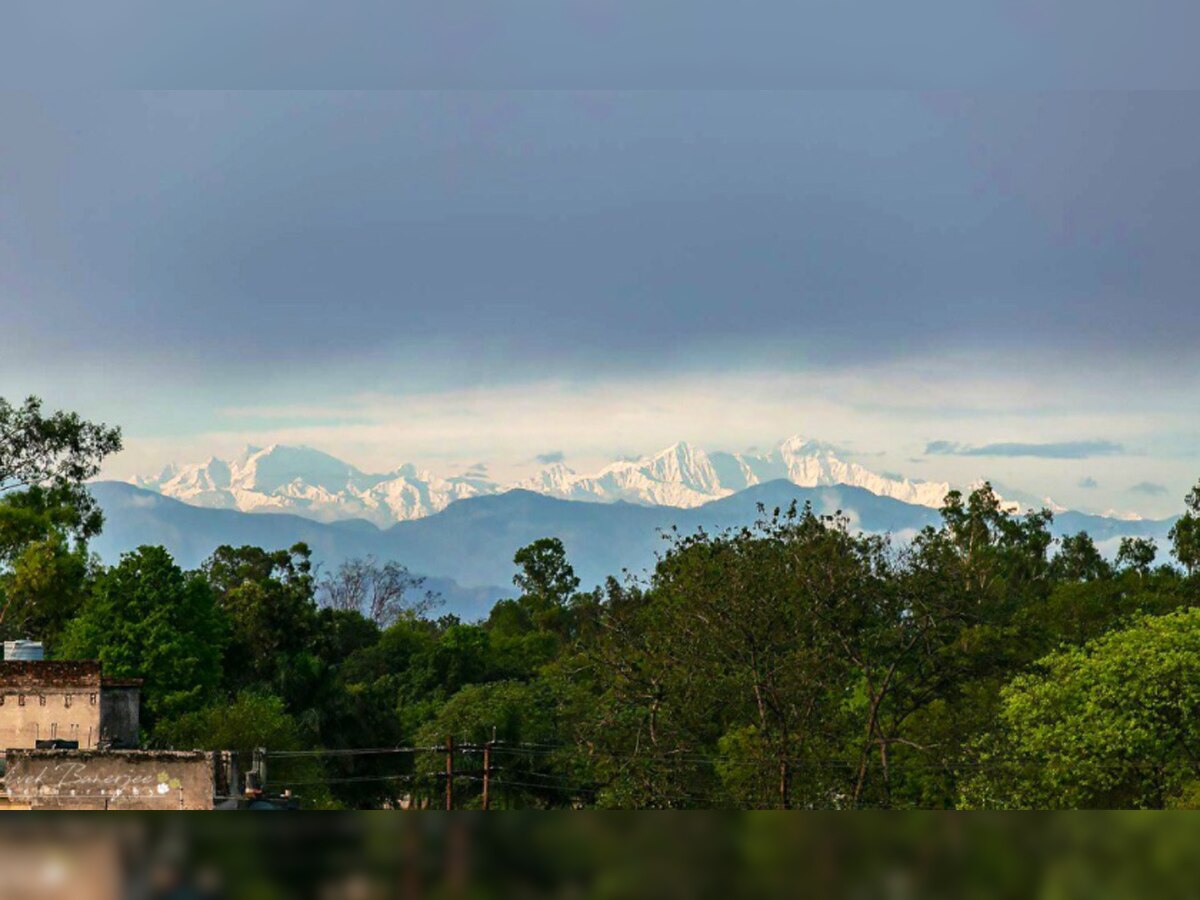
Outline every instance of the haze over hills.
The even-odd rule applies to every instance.
[[[363,519],[323,522],[287,513],[245,513],[238,510],[197,507],[123,482],[97,482],[91,488],[105,513],[104,531],[90,545],[107,563],[142,544],[163,544],[185,567],[195,567],[220,544],[249,544],[280,549],[302,540],[310,545],[315,561],[331,567],[345,559],[370,554],[404,563],[414,572],[431,577],[430,586],[444,594],[447,610],[469,618],[484,614],[494,600],[511,594],[514,551],[540,537],[559,536],[586,589],[602,582],[605,576],[647,572],[665,546],[663,534],[674,527],[686,533],[701,527],[711,530],[752,524],[759,515],[759,503],[768,509],[810,502],[819,513],[845,512],[854,528],[876,533],[889,532],[901,541],[940,518],[930,506],[907,503],[852,486],[805,487],[777,479],[689,508],[635,504],[622,501],[602,503],[565,500],[523,490],[465,498],[433,514],[379,528]],[[1052,530],[1057,535],[1087,530],[1110,556],[1121,535],[1148,536],[1164,542],[1172,520],[1127,521],[1069,512],[1056,515]]]
[[[615,462],[592,474],[579,473],[561,463],[550,464],[531,477],[506,486],[490,480],[483,469],[448,478],[406,464],[388,473],[370,474],[322,452],[304,447],[251,447],[230,462],[212,458],[203,463],[169,467],[156,477],[131,479],[133,484],[197,506],[252,512],[287,512],[324,522],[363,518],[381,527],[430,516],[457,500],[523,489],[554,498],[607,503],[621,501],[641,505],[690,509],[766,482],[783,479],[803,487],[843,485],[859,487],[877,495],[932,508],[939,507],[950,485],[940,482],[917,482],[881,475],[843,457],[830,445],[795,435],[763,453],[706,452],[683,441],[651,456]]]
[[[664,548],[663,533],[746,526],[758,519],[760,504],[769,509],[810,502],[818,513],[844,512],[855,530],[893,534],[899,543],[937,521],[949,483],[911,481],[874,473],[821,441],[793,437],[762,453],[709,452],[683,442],[639,459],[616,461],[591,474],[580,474],[559,462],[544,467],[533,476],[506,486],[490,479],[483,464],[455,477],[443,477],[408,464],[386,473],[370,474],[325,453],[301,446],[250,447],[235,459],[169,467],[157,477],[92,485],[106,516],[105,529],[92,547],[108,562],[141,544],[164,544],[183,566],[195,567],[220,544],[250,544],[278,549],[302,540],[312,548],[314,561],[328,567],[367,554],[404,563],[446,598],[446,610],[468,617],[482,616],[495,600],[510,594],[514,551],[538,538],[560,537],[586,589],[626,570],[644,575]],[[1109,557],[1122,536],[1147,536],[1164,543],[1172,520],[1142,520],[1097,516],[1065,510],[1048,499],[1001,488],[1010,509],[1049,507],[1055,513],[1055,535],[1088,531]]]

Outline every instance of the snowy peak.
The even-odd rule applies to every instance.
[[[719,493],[724,489],[707,453],[684,442],[680,442],[654,456],[646,469],[646,474],[657,481],[680,484],[688,489],[709,494]]]
[[[309,448],[274,445],[265,448],[249,447],[231,462],[213,458],[199,464],[167,467],[157,478],[133,479],[134,483],[194,505],[257,512],[288,512],[324,521],[363,517],[382,527],[435,513],[457,500],[519,488],[562,499],[692,508],[767,481],[785,479],[804,487],[849,485],[904,502],[938,508],[950,486],[944,483],[916,482],[879,475],[845,458],[834,446],[797,435],[780,442],[765,453],[709,452],[682,441],[652,455],[614,462],[592,474],[581,474],[560,462],[548,465],[530,477],[505,486],[488,479],[486,466],[479,464],[458,475],[444,478],[407,463],[385,474],[370,474],[323,452]]]
[[[323,452],[304,447],[290,447],[276,444],[264,449],[244,454],[239,466],[236,485],[239,489],[270,494],[298,481],[333,492],[339,491],[352,484],[361,485],[370,480],[354,467]]]
[[[494,483],[468,478],[444,480],[406,464],[388,475],[370,475],[328,454],[310,448],[274,445],[264,448],[249,446],[231,462],[213,458],[203,463],[167,468],[158,479],[134,479],[134,483],[197,506],[256,512],[289,512],[322,521],[365,518],[384,528],[401,520],[418,518],[437,512],[454,500],[496,491]]]
[[[940,508],[950,485],[943,482],[916,482],[879,475],[854,462],[843,460],[832,446],[794,436],[764,457],[763,461],[769,468],[777,460],[786,472],[784,477],[800,486],[809,487],[843,484],[863,488],[876,494],[918,505]]]
[[[548,495],[561,497],[569,493],[571,485],[578,477],[576,472],[559,461],[543,468],[535,475],[517,483],[514,487]]]
[[[669,505],[690,508],[767,481],[784,479],[805,487],[845,484],[910,503],[939,508],[950,486],[946,483],[914,482],[877,475],[858,464],[841,460],[832,446],[798,436],[784,441],[765,454],[715,452],[711,454],[682,442],[649,457],[613,463],[592,476],[580,476],[558,463],[516,486],[566,499],[608,502],[619,500],[647,505]]]

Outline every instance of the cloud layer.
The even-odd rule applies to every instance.
[[[1129,489],[1130,492],[1141,494],[1146,496],[1155,497],[1165,496],[1168,492],[1166,486],[1152,482],[1145,481],[1132,485]]]
[[[43,394],[48,402],[124,425],[129,449],[110,469],[120,475],[272,441],[316,446],[366,467],[487,461],[500,481],[556,451],[582,468],[685,440],[735,450],[801,432],[854,450],[873,466],[960,484],[982,475],[1069,503],[1137,504],[1147,512],[1171,512],[1200,469],[1200,371],[1195,364],[1200,264],[1192,236],[1200,192],[1200,94],[1134,93],[550,92],[3,95],[0,211],[0,382],[6,395]],[[120,17],[109,8],[62,25],[58,47],[102,45]],[[1047,11],[1004,31],[1011,4],[995,5],[984,34],[1071,33],[1075,21]],[[291,29],[298,20],[256,10],[243,24]],[[1167,487],[1165,497],[1123,489],[1141,480]],[[803,59],[785,28],[775,49]],[[725,32],[708,35],[708,50],[728,47]],[[1168,37],[1185,43],[1196,30],[1178,27]],[[1106,54],[1104,72],[1117,72],[1120,53]],[[1145,10],[1118,38],[1132,41]],[[1129,17],[1111,5],[1105,27]],[[1170,57],[1157,43],[1150,64]],[[1078,487],[1085,473],[1104,487]],[[1007,67],[1026,56],[995,55]],[[907,11],[889,16],[911,29]]]
[[[1048,459],[1084,459],[1100,456],[1122,455],[1125,451],[1123,445],[1103,440],[1088,440],[1041,443],[1002,442],[979,445],[969,445],[943,440],[927,443],[925,450],[926,454],[986,457],[1032,457]]]

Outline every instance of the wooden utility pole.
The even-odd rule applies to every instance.
[[[453,766],[454,740],[452,736],[447,736],[446,741],[445,788],[445,808],[448,812],[453,809],[453,779],[454,773]]]
[[[490,786],[491,760],[492,741],[488,741],[484,746],[483,757],[482,806],[482,811],[488,811],[490,808],[490,797],[489,790]]]

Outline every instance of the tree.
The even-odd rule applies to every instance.
[[[83,483],[96,475],[104,458],[122,448],[120,429],[85,421],[76,414],[61,411],[46,415],[38,398],[30,397],[20,406],[14,406],[0,396],[0,494],[38,488],[54,501],[46,505],[65,505],[73,508],[78,516],[73,530],[82,538],[99,532],[102,521],[101,515]]]
[[[163,548],[146,546],[122,556],[120,563],[99,577],[78,616],[68,625],[58,657],[69,659],[99,659],[108,676],[143,678],[144,725],[151,728],[157,721],[199,709],[213,697],[221,678],[221,657],[226,638],[225,621],[215,603],[211,589],[202,578],[184,573]]]
[[[1127,571],[1133,571],[1143,576],[1148,575],[1155,559],[1157,554],[1157,546],[1154,540],[1149,538],[1123,537],[1120,542],[1116,560],[1118,568]]]
[[[529,683],[500,681],[465,686],[450,698],[415,736],[419,746],[440,746],[449,736],[461,744],[482,745],[495,737],[501,743],[492,751],[491,762],[496,771],[492,780],[492,797],[523,806],[530,804],[546,807],[566,805],[586,793],[586,786],[574,785],[557,766],[567,754],[555,750],[557,736],[554,729],[553,700],[547,687],[537,682]],[[481,787],[477,775],[473,780],[457,784],[455,790],[459,805],[476,805]],[[442,759],[437,755],[428,755],[421,760],[420,769],[426,776],[435,776],[441,771]]]
[[[1182,564],[1189,575],[1197,573],[1200,569],[1200,481],[1185,498],[1186,511],[1173,525],[1168,535],[1172,543],[1175,557]]]
[[[988,598],[1012,604],[1021,592],[1040,586],[1044,591],[1049,585],[1049,566],[1045,555],[1053,540],[1048,529],[1054,517],[1048,510],[1031,511],[1020,517],[1008,512],[988,482],[971,492],[965,503],[960,492],[950,491],[941,512],[943,520],[942,543],[950,546],[958,559],[964,586],[981,602]]]
[[[1100,553],[1091,537],[1084,531],[1073,535],[1064,536],[1061,540],[1061,549],[1052,561],[1052,574],[1060,580],[1081,581],[1089,581],[1111,576],[1111,568]]]
[[[542,538],[518,550],[513,561],[521,569],[514,577],[514,584],[521,590],[520,605],[528,614],[533,625],[538,628],[550,631],[563,631],[565,624],[566,610],[570,600],[580,583],[567,559],[563,544],[558,538]]]
[[[303,695],[320,676],[320,661],[306,657],[315,633],[317,611],[314,599],[309,548],[301,542],[288,550],[267,551],[257,547],[219,547],[200,569],[204,577],[212,587],[219,607],[223,610],[231,625],[230,646],[226,669],[226,685],[233,693],[255,687],[279,693],[293,711],[301,707]]]
[[[99,531],[103,518],[83,483],[97,473],[103,458],[121,448],[120,429],[89,423],[72,413],[43,414],[40,400],[32,397],[16,408],[0,397],[0,632],[5,637],[36,636],[53,645],[67,619],[76,611],[86,589],[88,574],[86,539]]]
[[[374,556],[345,560],[335,572],[327,573],[317,585],[317,598],[319,606],[332,609],[359,612],[381,628],[386,628],[402,617],[415,619],[424,617],[441,602],[433,591],[421,591],[425,578],[412,575],[406,567],[395,561],[380,564]]]
[[[1190,803],[1200,792],[1200,608],[1145,618],[1132,627],[1103,635],[1081,647],[1067,648],[1044,657],[1030,673],[1015,677],[1003,691],[998,730],[985,744],[978,775],[967,783],[964,795],[967,806],[1024,808],[1153,807]]]
[[[293,717],[289,715],[280,699],[271,695],[242,692],[231,701],[224,701],[161,723],[155,730],[156,742],[174,748],[232,751],[237,754],[242,771],[246,771],[256,749],[261,748],[284,753],[308,750],[309,741]],[[311,756],[285,757],[273,761],[268,769],[269,787],[279,789],[290,788],[304,800],[306,806],[324,807],[330,804],[328,789],[321,783],[326,779],[320,762]]]
[[[603,801],[617,805],[690,806],[721,802],[742,806],[817,806],[853,790],[862,773],[822,764],[843,756],[852,726],[847,714],[851,694],[866,682],[870,686],[862,720],[867,752],[873,752],[880,735],[880,709],[895,684],[886,659],[866,655],[866,640],[878,642],[884,617],[901,614],[883,594],[886,564],[880,539],[850,535],[844,518],[824,518],[794,509],[763,514],[754,528],[677,536],[656,568],[650,592],[607,603],[593,666],[602,691],[589,741],[595,749]]]
[[[4,638],[35,637],[53,649],[70,619],[77,613],[86,596],[91,570],[85,548],[79,544],[72,545],[60,530],[50,527],[39,539],[31,541],[10,557],[6,571],[0,573],[0,633]]]

